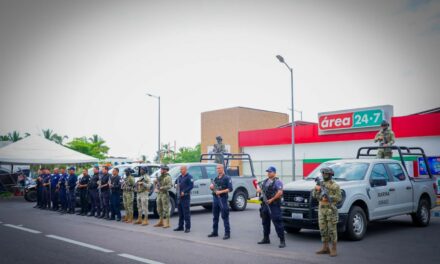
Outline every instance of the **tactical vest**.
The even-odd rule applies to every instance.
[[[144,177],[147,175],[142,175],[140,179],[136,183],[135,187],[135,191],[138,193],[142,193],[147,191],[147,187],[143,187],[145,186],[143,184],[139,184],[139,182],[146,183],[147,183]]]
[[[271,199],[276,195],[277,191],[275,188],[275,182],[279,180],[276,176],[273,181],[267,187],[267,184],[266,184],[269,179],[266,179],[263,183],[263,190],[267,198],[267,199]],[[278,200],[273,202],[279,202],[280,199],[276,199]]]
[[[129,176],[125,178],[124,181],[123,191],[126,192],[132,192],[133,190],[134,184],[134,180],[133,176]]]
[[[99,176],[98,174],[94,174],[91,178],[90,182],[89,182],[88,187],[89,191],[91,189],[96,190],[98,187]]]

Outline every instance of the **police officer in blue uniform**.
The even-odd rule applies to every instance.
[[[175,180],[176,190],[176,194],[178,197],[177,202],[179,217],[178,227],[173,231],[183,231],[185,226],[185,233],[189,233],[191,228],[190,211],[191,190],[193,189],[194,185],[192,176],[187,172],[187,166],[183,164],[180,168],[180,173],[179,177]]]
[[[54,168],[53,173],[51,176],[50,181],[50,185],[52,204],[52,210],[55,211],[59,210],[59,190],[57,189],[58,181],[59,183],[60,176],[58,168]]]
[[[60,177],[59,179],[57,188],[59,189],[59,195],[61,206],[61,210],[59,210],[63,213],[66,213],[67,211],[67,194],[66,187],[67,183],[68,175],[65,171],[65,169],[63,166],[61,169]]]
[[[112,177],[111,177],[109,186],[111,190],[110,200],[111,210],[111,216],[109,220],[112,220],[121,221],[120,199],[121,195],[121,178],[119,175],[119,169],[115,167],[112,172]]]
[[[51,201],[50,196],[51,198],[50,191],[50,178],[51,176],[48,168],[43,168],[43,176],[42,174],[43,180],[43,196],[42,209],[50,209],[51,207]]]
[[[88,171],[85,167],[85,169],[83,169],[83,175],[79,181],[78,188],[80,196],[81,210],[78,214],[83,216],[87,214],[89,209],[88,196],[88,185],[90,181],[91,178],[89,174],[88,175]]]
[[[218,229],[219,215],[220,213],[224,224],[225,232],[223,239],[225,240],[230,238],[229,210],[228,199],[228,193],[233,191],[232,182],[231,178],[224,173],[224,164],[217,164],[217,170],[218,176],[214,180],[210,187],[213,193],[213,206],[212,210],[213,216],[213,229],[212,233],[207,236],[210,237],[218,237]]]
[[[36,181],[37,198],[37,202],[36,206],[33,207],[35,208],[42,208],[43,200],[43,177],[42,179],[43,172],[41,168],[38,171],[38,175]]]
[[[108,172],[109,168],[107,166],[103,166],[102,169],[102,175],[100,180],[100,184],[99,188],[101,193],[100,196],[102,208],[102,213],[100,217],[100,218],[109,219],[110,207],[109,202],[110,204],[110,190],[109,185],[111,176]]]
[[[280,240],[279,248],[283,248],[287,245],[285,243],[284,228],[282,220],[281,205],[281,198],[283,194],[283,184],[280,179],[276,177],[276,168],[272,166],[266,170],[268,178],[263,181],[257,188],[257,193],[261,193],[261,202],[260,215],[262,219],[263,230],[264,238],[257,244],[270,244],[270,240],[269,238],[271,227],[271,220],[276,228],[275,229]]]
[[[98,183],[100,179],[99,170],[99,166],[94,166],[93,171],[93,176],[92,176],[88,186],[89,195],[91,207],[91,210],[88,216],[94,216],[99,217],[101,213],[101,206],[98,188]]]
[[[78,178],[76,174],[75,173],[75,169],[74,167],[70,167],[68,171],[69,171],[69,175],[67,181],[67,197],[68,209],[68,213],[73,214],[74,214],[76,205],[76,202],[75,189],[77,182]]]

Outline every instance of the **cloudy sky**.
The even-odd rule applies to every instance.
[[[290,105],[290,78],[288,70],[276,60],[275,55],[281,54],[294,69],[295,87],[295,108],[302,110],[305,121],[316,121],[318,112],[387,104],[393,105],[395,115],[405,115],[440,106],[440,0],[314,1],[96,1],[0,0],[0,135],[14,130],[36,134],[42,129],[49,128],[70,138],[98,134],[106,140],[113,155],[135,157],[146,153],[151,160],[157,145],[157,100],[146,96],[147,91],[162,97],[162,142],[177,142],[177,146],[193,146],[200,141],[200,112],[236,106],[250,107],[288,113]]]

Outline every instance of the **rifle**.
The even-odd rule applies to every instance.
[[[263,204],[265,204],[270,214],[272,215],[271,210],[269,206],[267,197],[263,187],[263,183],[258,184],[260,185],[261,192],[261,196]]]
[[[220,195],[217,195],[216,192],[219,191],[218,185],[217,185],[213,179],[211,179],[211,185],[212,183],[214,187],[212,191],[212,194],[218,197],[220,207],[223,212],[224,208],[222,203],[220,199]]]
[[[318,177],[316,177],[315,180],[316,184],[321,187],[320,194],[320,201],[323,198],[327,198],[327,201],[328,199],[330,205],[332,205],[332,200],[329,194],[328,190],[322,182],[320,178]]]

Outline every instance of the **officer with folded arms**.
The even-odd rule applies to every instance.
[[[99,166],[94,166],[93,171],[93,175],[90,180],[88,186],[89,197],[91,206],[91,210],[88,216],[92,216],[99,217],[101,213],[101,206],[98,188],[99,186],[100,175],[99,174]]]
[[[69,175],[67,181],[67,195],[68,209],[68,213],[73,214],[74,214],[76,205],[75,186],[76,188],[78,178],[76,174],[75,173],[75,167],[70,167],[68,171],[69,171]]]

